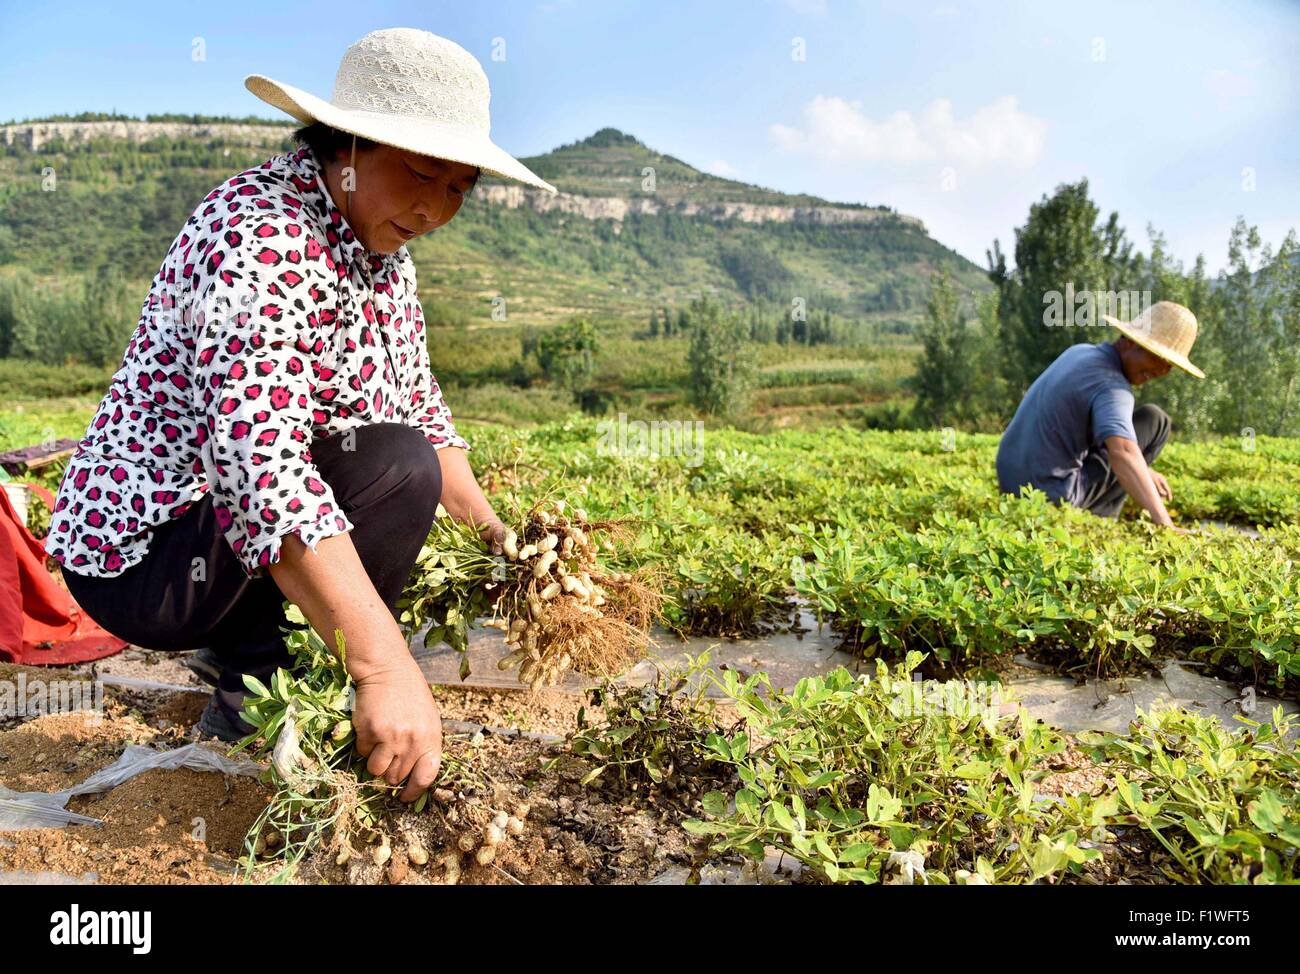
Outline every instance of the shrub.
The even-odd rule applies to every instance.
[[[714,415],[733,416],[741,412],[747,404],[756,380],[755,360],[749,347],[747,326],[739,316],[722,312],[715,304],[701,300],[691,305],[692,332],[688,356],[692,401],[699,409]]]
[[[1291,721],[1278,707],[1268,723],[1237,717],[1242,726],[1228,727],[1214,719],[1179,709],[1139,715],[1125,735],[1090,733],[1081,735],[1096,761],[1105,763],[1113,770],[1115,828],[1118,833],[1140,833],[1150,850],[1153,868],[1173,882],[1200,884],[1293,883],[1300,878],[1300,811],[1294,798],[1300,790],[1300,761]]]
[[[742,682],[732,670],[724,671],[720,683],[746,721],[745,728],[729,737],[713,734],[706,740],[715,760],[734,768],[742,787],[732,793],[712,791],[702,799],[706,818],[685,822],[688,831],[710,838],[713,851],[734,851],[761,861],[770,846],[806,865],[815,876],[831,882],[1028,882],[1074,872],[1101,854],[1078,839],[1077,823],[1088,821],[1085,804],[1072,809],[1036,796],[1035,783],[1045,776],[1044,757],[1064,751],[1064,740],[1034,719],[951,709],[904,706],[920,654],[893,669],[879,662],[875,677],[856,678],[844,669],[800,681],[790,693],[777,692],[761,672]]]

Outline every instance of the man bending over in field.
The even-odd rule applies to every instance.
[[[1197,320],[1188,308],[1162,300],[1130,323],[1102,316],[1122,334],[1113,343],[1077,344],[1065,350],[1031,385],[1000,442],[996,465],[1001,492],[1018,494],[1025,485],[1040,489],[1056,502],[1066,502],[1105,517],[1117,517],[1130,495],[1162,526],[1173,525],[1163,501],[1173,498],[1166,479],[1150,467],[1168,439],[1172,423],[1163,409],[1148,403],[1136,409],[1132,387],[1167,374],[1173,364],[1200,379],[1205,374],[1187,359],[1197,332]]]

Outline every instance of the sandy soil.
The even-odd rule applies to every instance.
[[[300,880],[360,883],[447,883],[449,854],[455,854],[458,883],[642,883],[674,865],[688,865],[697,857],[690,838],[653,795],[630,801],[578,783],[589,767],[558,744],[530,739],[448,732],[445,739],[446,755],[460,757],[473,771],[474,786],[461,787],[418,814],[397,802],[385,826],[393,853],[383,867],[375,866],[372,847],[359,847],[349,863],[338,865],[333,851],[305,862]],[[73,797],[68,809],[103,820],[103,825],[0,832],[0,873],[55,873],[107,883],[233,883],[247,833],[270,798],[270,788],[252,777],[183,770],[146,772],[103,795]],[[169,750],[199,738],[193,725],[207,700],[205,694],[106,687],[103,714],[83,711],[14,719],[0,731],[0,785],[20,791],[59,791],[116,762],[129,743]],[[564,693],[438,687],[434,689],[445,720],[559,736],[573,730],[583,698]],[[520,824],[509,824],[490,861],[479,852],[490,823],[503,811]],[[80,674],[26,667],[0,666],[0,678],[13,679],[24,670],[28,679],[74,678]],[[414,846],[427,852],[427,863],[411,862]],[[156,665],[138,659],[125,661],[146,670]],[[585,703],[590,718],[600,711]]]
[[[102,795],[73,797],[67,807],[72,811],[103,820],[103,825],[0,832],[0,872],[53,872],[76,876],[94,874],[100,882],[123,883],[225,882],[242,844],[242,838],[266,802],[265,789],[250,778],[182,770],[147,772]],[[137,710],[112,696],[105,700],[105,713],[78,711],[37,716],[0,735],[0,784],[17,791],[57,791],[70,787],[116,761],[130,743],[164,750],[186,743],[174,721],[157,714],[143,720]]]
[[[679,826],[681,818],[692,811],[703,787],[699,782],[677,791],[624,789],[613,781],[584,786],[579,782],[590,766],[559,742],[447,730],[444,754],[463,769],[420,814],[394,801],[378,833],[358,835],[343,860],[337,848],[323,848],[300,867],[298,881],[365,884],[609,884],[644,883],[664,873],[696,873],[704,860],[704,848]],[[104,825],[0,832],[0,873],[53,873],[105,883],[235,883],[246,834],[272,797],[269,788],[254,777],[155,769],[102,795],[73,798],[69,809],[102,820]],[[118,759],[129,743],[167,750],[198,739],[194,725],[206,701],[206,693],[106,687],[103,714],[76,711],[0,722],[0,785],[22,791],[55,791],[71,786]],[[568,693],[438,686],[434,690],[445,720],[561,737],[574,730],[580,706],[593,721],[601,714],[587,699]],[[1062,796],[1093,789],[1099,782],[1081,750],[1070,747],[1040,790]],[[13,679],[25,669],[28,680],[77,677],[66,671],[0,666],[0,679]],[[1093,881],[1124,882],[1128,867],[1109,867]],[[175,662],[121,661],[146,672]],[[1132,858],[1147,861],[1143,871],[1150,877],[1149,850]]]
[[[506,690],[437,686],[433,691],[445,718],[500,728],[508,728],[563,737],[576,726],[578,710],[584,706],[583,697],[556,690],[540,690],[533,694]],[[587,704],[588,714],[600,713]]]

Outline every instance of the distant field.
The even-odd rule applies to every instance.
[[[751,428],[814,428],[827,425],[880,426],[889,417],[906,410],[911,398],[902,385],[913,372],[918,349],[902,340],[871,346],[795,346],[770,343],[753,345],[759,371],[752,407],[742,421]],[[549,383],[532,362],[521,361],[524,326],[508,324],[429,329],[431,365],[457,418],[521,426],[547,422],[578,411],[572,397]],[[595,384],[608,400],[606,412],[687,419],[694,415],[689,399],[688,339],[680,338],[645,339],[640,323],[614,321],[601,327]],[[24,360],[0,359],[0,408],[8,420],[0,429],[0,441],[16,445],[42,440],[47,425],[58,437],[82,435],[90,413],[103,395],[117,366],[49,365]]]

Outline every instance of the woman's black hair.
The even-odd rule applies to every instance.
[[[343,132],[319,121],[295,129],[293,136],[295,141],[309,146],[318,160],[323,163],[334,160],[341,149],[350,151],[354,137],[351,133]],[[355,136],[358,151],[374,148],[378,143],[360,136]]]
[[[326,163],[335,159],[339,150],[350,151],[354,135],[336,129],[322,122],[317,121],[296,129],[293,134],[294,141],[308,145],[319,162]],[[380,143],[355,135],[357,151],[361,151],[377,147]],[[471,191],[482,175],[482,167],[476,167],[477,171]]]

